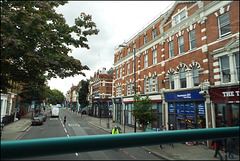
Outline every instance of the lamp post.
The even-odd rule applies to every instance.
[[[123,45],[119,45],[119,47],[128,47],[133,49],[134,59],[134,64],[133,68],[134,76],[134,96],[136,93],[136,67],[135,69],[136,65],[135,58],[136,60],[135,56],[136,52],[135,54],[135,48],[128,46],[121,44]],[[136,119],[135,117],[134,131],[136,134]]]

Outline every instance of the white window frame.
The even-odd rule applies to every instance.
[[[130,64],[128,62],[127,67],[127,75],[131,74],[130,73]]]
[[[196,48],[196,37],[195,30],[196,29],[192,30],[189,32],[189,44],[190,42],[189,46],[190,44],[190,50]],[[195,47],[193,47],[193,43],[195,42]],[[194,35],[194,38],[191,37],[191,35]],[[193,33],[194,32],[194,34],[190,34]]]
[[[144,68],[147,68],[148,66],[148,54],[145,54],[144,57]]]
[[[192,69],[193,85],[194,86],[196,86],[194,87],[199,86],[199,78],[199,74],[197,66],[193,66]],[[196,70],[196,74],[195,72]],[[197,79],[198,81],[196,81]]]
[[[182,66],[179,70],[180,86],[180,88],[186,88],[187,86],[186,72],[186,69],[183,67]],[[185,79],[185,87],[182,86],[182,81],[184,81]],[[184,72],[181,71],[184,70]],[[181,74],[182,72],[182,76]],[[185,77],[182,77],[183,76]]]
[[[178,24],[187,18],[187,14],[186,10],[181,11],[180,13],[173,17],[174,23],[174,25],[177,25]],[[185,17],[181,17],[183,13],[185,13]],[[176,22],[176,20],[177,20],[177,21]]]
[[[148,81],[149,81],[149,92],[153,92],[153,78],[151,76]]]
[[[136,43],[134,43],[133,46],[133,51],[135,49],[136,51]]]
[[[158,82],[157,75],[154,77],[155,81],[155,92],[158,92]]]
[[[174,45],[173,40],[169,42],[169,58],[175,57],[174,56]]]
[[[229,17],[229,12],[227,12],[219,16],[218,17],[218,21],[219,33],[219,37],[223,37],[227,35],[231,34],[230,22]],[[225,15],[227,14],[228,16],[228,22],[223,22],[225,23],[220,24],[220,18],[224,16]],[[228,26],[229,24],[230,31],[224,34],[221,33],[221,28]]]
[[[102,84],[102,86],[105,86],[105,81],[103,81]]]
[[[128,56],[130,53],[130,48],[128,46],[127,50]]]
[[[219,57],[220,67],[221,79],[221,83],[226,84],[226,83],[230,83],[231,81],[231,75],[230,70],[231,72],[229,60],[229,55],[225,55],[221,57]],[[229,70],[229,74],[228,72],[229,78],[227,82],[224,82],[223,75],[223,71],[226,71],[224,70]],[[224,68],[223,70],[222,62],[222,58],[224,58],[224,57],[228,58],[228,62],[227,60],[228,64],[228,68]]]
[[[145,78],[144,81],[144,93],[148,92],[147,91],[147,78]]]
[[[236,79],[239,83],[240,79],[239,77],[240,75],[239,76],[240,72],[239,74],[240,70],[239,72],[240,68],[239,58],[240,54],[239,51],[237,52],[235,52],[234,57],[235,64],[236,74],[237,79],[236,77]],[[238,60],[236,59],[236,55],[238,55]],[[238,62],[238,67],[237,65]]]
[[[122,67],[120,67],[120,79],[122,76]]]
[[[174,80],[174,73],[171,73],[169,74],[169,87],[170,89],[174,89],[175,88],[174,84],[175,82],[174,81],[176,81]],[[172,83],[173,83],[173,84]],[[173,86],[172,86],[173,85]]]
[[[122,53],[120,53],[120,60],[122,57]]]
[[[179,36],[181,37],[178,37],[178,42],[179,54],[184,53],[184,41],[183,36]],[[181,53],[181,47],[183,47],[183,51]],[[182,42],[181,44],[181,40],[182,38]]]
[[[157,49],[153,50],[153,64],[157,64],[157,50],[155,50]]]
[[[144,35],[144,44],[147,44],[147,35],[148,34]]]
[[[116,78],[118,78],[118,68],[116,71]]]
[[[156,37],[156,29],[155,27],[152,31],[152,39],[155,39]]]

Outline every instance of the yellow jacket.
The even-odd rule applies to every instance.
[[[115,131],[115,127],[112,131],[112,134],[119,134],[119,132],[117,128]]]

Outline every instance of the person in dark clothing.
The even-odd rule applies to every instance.
[[[234,159],[233,153],[234,143],[232,138],[228,138],[227,142],[227,146],[229,154],[229,158]]]
[[[223,159],[219,151],[223,146],[222,141],[220,140],[213,140],[211,145],[215,145],[214,144],[216,145],[215,150],[214,158],[215,157],[216,159],[218,154],[220,156],[220,160],[224,160]]]
[[[66,114],[64,117],[64,126],[66,122]]]
[[[172,123],[170,126],[170,129],[168,130],[174,130],[174,127]],[[173,149],[174,147],[174,145],[173,144],[168,144],[171,146],[172,146]]]

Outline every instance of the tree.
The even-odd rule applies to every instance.
[[[151,110],[152,104],[151,99],[149,97],[149,95],[148,95],[144,98],[141,99],[140,96],[135,94],[134,96],[135,102],[132,104],[134,104],[133,111],[133,115],[135,118],[137,123],[142,124],[143,126],[143,131],[145,131],[145,127],[150,123],[157,120],[158,119],[158,115],[156,113],[152,108]]]
[[[79,96],[78,100],[79,98],[80,107],[81,109],[87,106],[89,103],[87,99],[87,96],[89,92],[88,88],[89,84],[89,81],[81,80],[81,88],[79,90]]]
[[[97,35],[99,31],[96,27],[96,25],[92,20],[92,16],[82,13],[75,20],[75,25],[69,26],[66,22],[62,14],[57,14],[54,8],[67,3],[67,1],[11,1],[5,0],[0,2],[1,4],[1,90],[7,93],[7,89],[11,87],[9,80],[16,82],[37,82],[39,77],[46,76],[45,79],[56,78],[57,76],[61,78],[77,75],[81,75],[85,76],[83,70],[89,70],[88,66],[82,65],[80,61],[67,54],[71,51],[68,45],[72,45],[77,48],[80,47],[89,49],[87,42],[87,36]]]
[[[54,104],[62,104],[64,100],[64,96],[62,92],[56,89],[52,89],[54,90],[51,90],[51,93],[49,97],[48,96],[49,100],[49,103]]]

